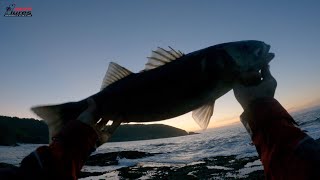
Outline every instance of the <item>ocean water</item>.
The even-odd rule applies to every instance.
[[[94,172],[104,172],[108,171],[108,173],[103,175],[104,178],[108,177],[112,179],[117,179],[117,171],[113,170],[128,166],[141,166],[146,167],[150,166],[154,167],[173,166],[183,166],[197,163],[201,163],[201,159],[221,155],[236,155],[240,158],[245,157],[258,156],[255,148],[251,143],[250,138],[242,124],[240,122],[227,126],[208,130],[200,132],[200,134],[162,139],[139,141],[121,142],[107,143],[99,147],[93,154],[122,151],[140,151],[152,153],[161,153],[154,156],[138,159],[119,159],[119,165],[102,167],[94,166],[84,166],[83,171]],[[319,107],[292,114],[295,120],[299,123],[301,128],[306,131],[312,137],[316,139],[320,138],[320,107]],[[10,147],[0,146],[0,162],[3,162],[18,165],[22,159],[40,145],[28,144],[21,144],[20,146],[14,147]],[[251,164],[246,165],[247,168],[241,169],[244,175],[258,169],[262,169],[261,163],[260,161],[256,161]],[[83,178],[86,179],[98,179],[102,177],[98,176],[97,177]],[[207,167],[210,168],[225,168],[223,167]]]

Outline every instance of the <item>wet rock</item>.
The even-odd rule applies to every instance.
[[[137,159],[147,157],[152,156],[156,154],[160,154],[158,153],[149,153],[145,152],[133,151],[121,151],[121,153],[120,151],[118,155],[120,159],[121,158],[132,159]]]
[[[264,180],[265,179],[264,176],[264,171],[262,170],[259,170],[255,171],[251,173],[249,173],[247,178],[245,179],[256,180]]]
[[[11,164],[5,163],[0,162],[0,168],[17,168],[17,166]]]
[[[118,165],[118,158],[135,159],[137,159],[155,155],[157,153],[151,153],[135,151],[121,151],[119,152],[114,152],[99,154],[97,154],[90,156],[86,163],[86,165],[93,166],[101,166]]]
[[[112,152],[110,153],[98,154],[90,156],[86,162],[85,165],[92,166],[105,166],[114,165],[118,165],[117,156],[118,153],[116,152]]]
[[[257,170],[250,173],[241,178],[239,175],[239,170],[246,167],[245,166],[247,163],[257,161],[258,157],[254,157],[242,158],[238,159],[233,155],[229,156],[220,156],[208,158],[202,160],[203,163],[196,163],[178,167],[140,167],[125,167],[118,169],[120,179],[135,179],[139,178],[152,179],[181,179],[185,180],[192,179],[216,179],[214,178],[223,179],[264,179],[264,175],[263,170]]]
[[[99,176],[104,174],[107,172],[83,172],[81,171],[78,178],[82,178],[94,176]]]
[[[137,169],[126,168],[122,168],[118,170],[120,171],[119,175],[121,178],[122,179],[137,179],[143,176],[144,174],[145,176],[145,172],[144,170],[142,171],[138,170],[140,169],[135,170]]]

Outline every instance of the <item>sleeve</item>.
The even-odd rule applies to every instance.
[[[306,143],[314,140],[297,127],[295,122],[289,114],[281,105],[278,101],[272,98],[258,99],[248,107],[241,116],[241,121],[245,126],[247,130],[249,129],[253,143],[255,146],[262,162],[264,169],[266,179],[320,179],[316,164],[320,163],[311,158],[307,158],[304,151],[311,148],[312,145],[306,148]],[[313,153],[319,157],[320,151]],[[319,147],[319,144],[313,144],[313,147]]]
[[[97,139],[97,135],[94,129],[88,125],[81,122],[77,120],[73,120],[68,123],[56,137],[54,137],[52,143],[48,146],[42,146],[38,148],[33,152],[23,159],[19,168],[20,176],[25,177],[23,178],[29,177],[32,179],[77,179],[79,175],[80,171],[84,164],[87,158],[94,149]]]

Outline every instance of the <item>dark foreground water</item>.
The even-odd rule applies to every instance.
[[[261,163],[258,159],[254,146],[251,145],[249,136],[239,122],[232,125],[220,128],[206,130],[200,134],[172,138],[151,140],[113,143],[107,143],[97,149],[93,155],[98,154],[104,154],[108,155],[112,152],[129,151],[150,153],[153,156],[131,158],[127,158],[122,156],[116,156],[113,162],[103,166],[92,163],[83,167],[83,179],[147,179],[156,179],[160,178],[169,179],[189,179],[198,178],[202,179],[215,178],[227,179],[240,178],[262,178],[263,170]],[[294,118],[309,135],[316,139],[320,138],[320,108],[315,108],[301,112],[292,114]],[[16,147],[10,147],[0,146],[0,162],[18,165],[23,157],[40,145],[28,144],[23,144]]]

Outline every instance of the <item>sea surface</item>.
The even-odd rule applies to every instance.
[[[227,126],[208,130],[200,132],[201,134],[162,139],[138,141],[122,142],[107,143],[99,147],[93,154],[110,152],[127,151],[141,151],[151,153],[160,153],[153,156],[140,159],[118,159],[119,165],[101,167],[97,166],[85,166],[81,171],[90,172],[109,172],[101,176],[83,178],[86,179],[93,179],[106,178],[117,179],[117,169],[130,166],[148,167],[181,166],[200,163],[203,158],[207,158],[224,155],[223,156],[235,155],[239,158],[257,156],[256,148],[251,143],[250,138],[246,131],[240,122]],[[295,120],[299,123],[301,128],[306,131],[312,137],[316,139],[320,138],[320,107],[297,112],[292,114]],[[39,146],[39,144],[20,144],[19,146],[13,147],[0,146],[0,162],[8,163],[18,165],[23,158]],[[258,169],[263,169],[260,161],[256,161],[252,164],[245,167],[249,168],[240,170],[243,175],[244,175]],[[222,167],[209,167],[212,168],[224,168]],[[147,177],[140,179],[148,179]]]

